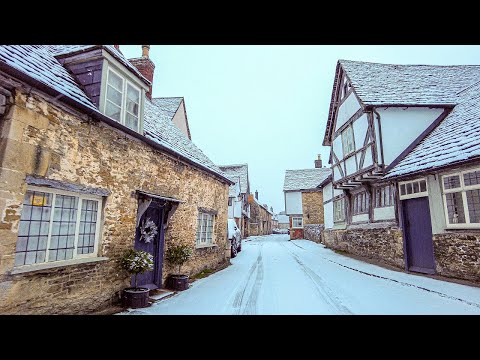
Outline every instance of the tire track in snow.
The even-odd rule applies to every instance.
[[[350,270],[369,276],[380,279],[393,282],[406,287],[412,287],[424,291],[437,295],[441,297],[460,302],[473,307],[480,308],[480,304],[463,299],[452,296],[435,290],[433,290],[413,284],[378,275],[364,271],[348,266],[342,264],[329,259],[319,255],[316,255],[320,258],[329,262]],[[291,242],[296,246],[306,251],[309,251],[299,245]]]
[[[302,262],[297,255],[292,252],[282,243],[281,243],[287,251],[294,259],[299,265],[302,271],[311,279],[314,284],[317,291],[321,297],[325,302],[333,311],[335,313],[343,315],[352,315],[353,313],[343,304],[341,300],[330,287],[328,287],[320,276]]]
[[[263,275],[264,275],[262,259],[261,248],[260,253],[257,259],[257,275],[254,282],[253,287],[243,312],[244,315],[255,315],[257,312],[257,305],[258,295],[260,291],[261,286],[263,282]]]
[[[238,316],[241,312],[241,309],[247,288],[253,275],[257,269],[258,264],[261,264],[262,256],[262,249],[263,245],[261,242],[259,249],[259,254],[256,261],[253,264],[248,272],[246,279],[240,287],[235,296],[232,306],[234,310],[234,314]],[[250,303],[251,305],[253,300],[257,301],[255,297]],[[247,304],[248,304],[251,296],[251,294],[248,301],[247,299]],[[262,269],[262,280],[263,278],[263,267]],[[257,281],[255,280],[254,288]],[[258,271],[257,273],[257,279],[258,277]]]

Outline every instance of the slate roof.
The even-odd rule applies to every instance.
[[[283,191],[304,190],[308,190],[317,188],[331,173],[331,168],[314,168],[312,169],[286,170]]]
[[[237,176],[228,176],[225,174],[227,178],[228,178],[233,182],[235,182],[235,184],[229,186],[229,197],[235,197],[237,196],[236,189],[236,185],[240,180],[241,179]]]
[[[445,119],[428,135],[403,159],[395,166],[390,170],[384,178],[388,179],[397,176],[403,176],[431,169],[455,164],[462,161],[480,157],[480,82],[457,94],[457,100],[459,103]]]
[[[480,65],[458,65],[450,66],[428,65],[397,65],[373,63],[345,60],[338,60],[348,76],[357,95],[364,104],[373,106],[386,105],[448,105],[457,104],[458,99],[456,94],[468,86],[480,80]]]
[[[48,87],[57,91],[77,103],[92,109],[92,114],[103,116],[83,91],[78,86],[73,78],[55,57],[51,46],[45,45],[0,45],[0,70],[10,71],[9,66],[27,76],[40,82]],[[163,107],[155,105],[147,99],[145,103],[144,115],[144,136],[182,156],[193,163],[206,168],[222,178],[226,178],[224,173],[192,142],[173,123],[170,119],[166,122]],[[8,67],[3,66],[5,63]]]
[[[219,167],[228,177],[233,178],[240,178],[240,191],[242,194],[247,193],[248,189],[248,164],[238,164],[236,165],[219,165]]]
[[[153,98],[152,100],[153,104],[159,107],[163,110],[160,116],[171,121],[175,115],[183,99],[182,97],[160,97],[158,98]]]

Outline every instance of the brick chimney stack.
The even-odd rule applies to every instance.
[[[315,160],[315,168],[322,168],[322,163],[321,156],[319,153],[318,156],[317,160]]]
[[[120,50],[120,45],[114,45],[114,47],[118,50]]]
[[[142,45],[142,57],[138,58],[129,59],[130,63],[137,68],[144,77],[151,82],[148,93],[145,95],[151,100],[152,96],[152,92],[153,80],[155,66],[149,57],[150,45]]]

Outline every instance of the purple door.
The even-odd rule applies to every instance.
[[[426,273],[435,273],[435,268],[432,235],[432,230],[429,206],[428,197],[421,197],[402,201],[404,220],[404,233],[406,249],[406,254],[407,270],[412,271]]]
[[[163,259],[164,235],[162,223],[164,208],[154,201],[152,202],[140,220],[140,226],[136,229],[135,244],[134,246],[135,250],[142,250],[151,253],[154,258],[154,270],[146,273],[137,275],[137,280],[138,286],[146,287],[150,289],[154,289],[162,287],[161,286]],[[145,242],[141,237],[141,227],[144,222],[152,219],[158,229],[157,234],[153,240],[149,242]],[[134,286],[134,279],[132,276],[132,286]]]

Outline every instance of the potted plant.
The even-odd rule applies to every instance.
[[[147,288],[138,287],[137,282],[137,275],[154,269],[153,255],[147,252],[130,249],[123,255],[120,263],[123,269],[127,271],[129,274],[134,276],[134,287],[127,288],[123,290],[123,304],[125,307],[136,308],[144,307],[148,306],[149,293],[149,289]]]
[[[181,268],[184,263],[187,262],[192,255],[192,250],[189,246],[183,245],[171,245],[167,250],[165,256],[166,260],[173,266],[178,266],[178,274],[170,274],[167,279],[166,284],[167,288],[174,290],[179,290],[179,291],[188,289],[188,284],[189,276],[181,273]]]

